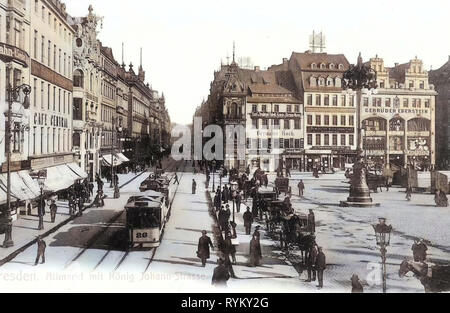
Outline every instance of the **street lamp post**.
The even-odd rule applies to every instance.
[[[356,104],[357,146],[357,152],[356,161],[353,167],[353,175],[350,188],[350,194],[347,201],[340,203],[345,206],[369,207],[375,205],[370,196],[370,191],[367,184],[366,176],[367,168],[364,159],[362,145],[361,111],[362,91],[364,89],[369,90],[377,88],[377,74],[369,65],[363,64],[361,54],[359,54],[357,65],[352,65],[343,75],[343,89],[349,89],[355,91],[357,99]]]
[[[235,182],[231,182],[230,184],[232,192],[233,212],[233,223],[235,223],[235,199],[236,193],[238,189],[238,184]]]
[[[380,249],[382,260],[382,283],[383,293],[386,293],[386,275],[387,277],[386,270],[386,254],[387,250],[386,248],[390,243],[390,235],[392,230],[392,226],[386,224],[386,218],[379,218],[379,223],[376,225],[372,225],[374,229],[376,237],[376,242],[379,247],[380,245]]]
[[[212,186],[213,192],[216,192],[215,187],[215,176],[216,162],[214,159],[212,162],[213,169],[212,167],[213,177],[213,188]]]
[[[7,81],[8,86],[7,91],[8,105],[7,120],[5,132],[5,145],[7,161],[7,195],[6,218],[6,227],[4,240],[3,245],[4,248],[8,248],[14,246],[14,242],[12,238],[12,228],[11,205],[11,176],[10,178],[11,171],[10,166],[11,162],[11,158],[12,120],[12,111],[13,101],[19,97],[20,91],[24,93],[25,97],[22,105],[26,109],[28,109],[30,105],[28,96],[31,92],[31,86],[24,84],[14,87]]]

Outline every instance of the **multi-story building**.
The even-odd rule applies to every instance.
[[[8,112],[8,96],[7,92],[8,86],[17,87],[23,84],[30,84],[30,19],[31,9],[29,0],[25,1],[19,0],[0,0],[0,104],[1,112]],[[12,131],[11,144],[11,168],[16,171],[31,168],[28,160],[29,152],[30,126],[29,111],[22,106],[25,95],[21,92],[18,97],[13,99],[12,114],[15,122],[11,126]],[[3,138],[0,142],[0,151],[5,152],[5,139],[6,121],[5,114],[0,114],[0,137]],[[0,153],[1,172],[6,172],[6,153]]]
[[[65,5],[58,0],[32,0],[29,7],[31,11],[30,14],[31,76],[30,80],[32,89],[31,96],[31,113],[29,155],[32,170],[47,169],[46,188],[53,191],[66,188],[75,182],[69,178],[73,174],[73,170],[67,171],[67,165],[76,162],[72,149],[73,117],[72,102],[73,84],[72,80],[73,72],[73,43],[75,31],[69,23]]]
[[[449,121],[450,117],[448,113],[450,104],[450,55],[449,60],[441,67],[439,69],[430,71],[429,75],[430,83],[434,84],[435,88],[438,93],[436,100],[435,123],[436,127],[439,131],[436,134],[436,165],[441,169],[448,169],[450,161],[449,149],[450,145],[450,125]]]
[[[95,178],[95,174],[99,172],[99,162],[100,142],[102,127],[100,119],[100,113],[101,88],[100,82],[102,74],[101,67],[100,44],[97,38],[97,29],[101,19],[97,16],[93,14],[92,6],[90,6],[88,15],[84,17],[71,18],[70,23],[76,32],[73,38],[73,61],[74,65],[73,72],[73,134],[72,136],[73,150],[79,157],[79,166],[88,174],[91,181]]]
[[[234,60],[230,65],[222,65],[219,71],[215,72],[208,100],[204,101],[197,112],[198,116],[202,116],[204,126],[211,124],[217,124],[222,126],[225,137],[227,136],[226,128],[230,126],[237,127],[242,126],[245,130],[245,138],[239,140],[244,143],[243,147],[238,146],[236,138],[230,150],[225,149],[224,164],[229,169],[234,168],[243,170],[247,167],[254,168],[260,168],[267,171],[276,171],[280,166],[279,160],[284,160],[284,167],[300,168],[300,154],[303,148],[302,102],[296,97],[297,91],[293,77],[287,69],[265,71],[255,66],[253,70],[240,68]],[[239,159],[239,151],[242,147],[245,152],[245,160]],[[226,147],[226,138],[224,139],[224,147]]]
[[[300,168],[309,171],[314,167],[322,167],[326,169],[345,167],[345,163],[353,162],[356,150],[355,96],[342,90],[342,80],[343,74],[349,67],[349,63],[344,55],[340,54],[314,53],[309,50],[304,53],[292,53],[290,60],[284,59],[282,64],[270,67],[269,71],[282,69],[287,70],[291,73],[294,79],[297,92],[296,96],[304,102],[304,111],[303,120],[305,133],[304,152]]]
[[[378,86],[376,94],[362,96],[361,115],[363,134],[363,145],[367,158],[381,164],[393,164],[402,167],[408,164],[413,165],[420,169],[428,168],[435,164],[435,99],[437,95],[433,85],[429,84],[428,73],[424,68],[422,61],[416,58],[405,64],[396,64],[391,68],[386,67],[382,58],[376,57],[371,59],[368,63],[377,73]]]

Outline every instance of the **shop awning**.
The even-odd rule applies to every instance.
[[[82,178],[78,175],[66,165],[60,165],[48,168],[47,169],[47,176],[45,180],[45,191],[55,192],[66,189],[73,185],[77,180]]]
[[[88,174],[81,169],[76,163],[70,163],[65,165],[78,176],[79,176],[79,179],[86,179],[88,176]]]
[[[113,167],[121,165],[124,162],[116,155],[114,155],[113,158]],[[111,166],[111,154],[108,154],[103,156],[103,162],[104,162],[106,166]]]
[[[33,199],[37,198],[40,194],[40,189],[37,181],[33,180],[27,171],[20,171],[18,172],[11,172],[10,176],[11,182],[11,200],[14,201],[19,200],[24,201]],[[7,174],[0,174],[0,202],[2,203],[6,202],[7,180]]]
[[[125,156],[121,153],[119,153],[115,155],[117,155],[117,156],[122,162],[123,163],[129,162],[130,160]]]

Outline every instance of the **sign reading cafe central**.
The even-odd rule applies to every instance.
[[[38,112],[34,113],[34,120],[33,118],[34,125],[47,126],[60,127],[64,128],[68,128],[68,122],[67,118],[62,117],[55,115],[49,115],[45,113],[36,113]]]

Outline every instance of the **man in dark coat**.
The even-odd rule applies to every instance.
[[[196,192],[196,182],[193,178],[192,183],[192,194],[195,194]]]
[[[299,197],[303,197],[305,187],[303,182],[301,179],[299,183],[298,182]]]
[[[227,234],[226,234],[223,246],[223,252],[225,256],[225,260],[229,259],[229,255],[230,257],[231,255],[233,264],[236,264],[236,259],[235,255],[236,253],[236,249],[234,245],[232,244],[231,239],[231,233],[227,232]]]
[[[237,191],[235,198],[235,201],[237,213],[240,213],[240,208],[242,199],[240,191]]]
[[[57,206],[54,199],[53,201],[52,199],[50,207],[51,221],[53,223],[55,222],[57,211]]]
[[[318,253],[316,261],[315,268],[317,272],[318,282],[318,287],[321,288],[323,287],[323,273],[326,268],[326,259],[325,255],[322,250],[322,246],[318,248]]]
[[[38,247],[36,259],[35,261],[35,265],[38,265],[39,261],[39,260],[42,256],[42,264],[45,263],[45,254],[46,244],[44,240],[42,240],[41,236],[38,236],[37,239],[37,247]]]
[[[221,207],[221,203],[220,194],[218,193],[216,193],[214,197],[214,206],[217,212],[218,211],[219,211]]]
[[[316,246],[314,245],[310,250],[307,256],[306,257],[306,261],[307,271],[308,277],[307,282],[315,281],[316,279],[316,273],[315,264],[317,259],[318,251]]]
[[[252,223],[253,223],[253,215],[250,211],[250,209],[251,208],[247,207],[246,211],[243,215],[245,231],[246,231],[246,235],[250,235]]]
[[[417,239],[416,239],[414,243],[411,248],[413,252],[413,258],[415,262],[423,262],[426,260],[427,254],[427,247],[425,243],[424,242]]]
[[[314,213],[312,209],[309,209],[308,220],[308,228],[310,232],[315,233],[315,217]]]
[[[219,225],[221,229],[221,231],[224,231],[226,229],[228,222],[228,215],[226,210],[222,207],[218,214],[218,219]]]
[[[207,236],[207,234],[206,230],[202,230],[202,235],[199,239],[198,244],[197,256],[201,259],[202,263],[202,266],[205,267],[206,265],[206,260],[210,258],[210,246],[212,250],[214,247],[210,237]]]
[[[218,287],[227,287],[227,281],[228,281],[230,277],[228,269],[225,267],[223,258],[218,260],[218,265],[214,270],[212,280],[212,285]]]

